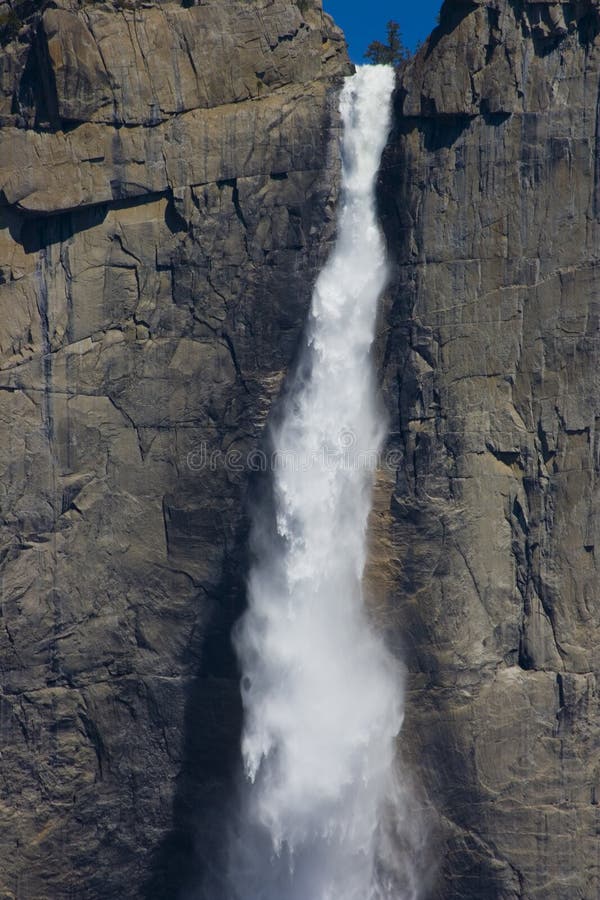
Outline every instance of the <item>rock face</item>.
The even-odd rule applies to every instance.
[[[175,899],[188,883],[197,885],[218,844],[214,811],[226,802],[229,775],[238,753],[239,699],[228,633],[243,603],[247,453],[257,447],[265,415],[296,350],[314,279],[328,250],[338,186],[338,81],[350,69],[342,36],[318,4],[275,0],[205,0],[189,9],[173,3],[57,5],[33,15],[0,55],[0,416],[1,678],[0,896],[5,900]]]
[[[395,267],[380,350],[392,427],[392,446],[401,459],[394,472],[381,475],[374,518],[374,554],[388,594],[390,629],[402,637],[410,676],[404,749],[439,817],[430,845],[442,868],[430,896],[446,900],[591,900],[600,894],[598,859],[600,602],[599,553],[600,501],[600,238],[598,192],[599,17],[597,3],[446,2],[437,29],[402,75],[397,95],[394,130],[382,168],[379,202]]]
[[[61,3],[44,10],[0,3],[0,411],[1,682],[0,893],[1,900],[173,900],[181,896],[216,900],[218,884],[206,889],[205,873],[220,870],[221,824],[237,766],[240,709],[229,631],[244,603],[247,491],[253,487],[263,424],[298,344],[312,285],[329,247],[338,186],[337,85],[349,68],[341,34],[315,1],[209,0],[188,8],[173,3]],[[378,198],[393,265],[377,351],[392,432],[375,491],[369,581],[376,609],[409,668],[406,726],[400,742],[430,829],[422,900],[596,900],[599,894],[600,715],[597,680],[599,657],[600,190],[599,186],[600,20],[596,1],[445,0],[438,28],[400,77],[394,127],[382,166]]]

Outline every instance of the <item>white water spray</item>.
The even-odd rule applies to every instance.
[[[416,896],[403,877],[400,882],[389,864],[390,838],[386,825],[394,792],[394,740],[402,725],[402,680],[398,667],[369,623],[363,604],[362,584],[374,462],[384,436],[370,357],[378,300],[387,276],[384,244],[376,219],[374,185],[389,127],[393,69],[365,66],[346,82],[340,99],[343,122],[343,197],[336,246],[314,289],[306,354],[279,425],[273,427],[273,441],[280,463],[273,476],[277,536],[258,538],[258,558],[249,578],[249,607],[235,638],[242,667],[245,722],[242,750],[250,788],[245,816],[251,824],[242,835],[234,868],[237,896],[250,900],[401,900]]]

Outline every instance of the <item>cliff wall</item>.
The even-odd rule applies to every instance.
[[[2,604],[0,635],[1,682],[0,897],[27,900],[174,899],[187,883],[198,883],[208,861],[217,867],[218,830],[238,753],[239,697],[228,633],[243,603],[247,453],[257,447],[264,419],[298,344],[314,279],[327,252],[338,185],[338,82],[349,70],[343,36],[317,4],[282,0],[210,0],[186,9],[176,3],[56,4],[32,14],[0,52],[0,529]]]
[[[441,818],[431,837],[442,869],[434,897],[479,900],[590,900],[598,896],[598,794],[600,731],[597,679],[600,641],[599,516],[600,333],[598,164],[600,53],[598,8],[596,3],[448,2],[434,33],[403,74],[397,94],[394,131],[383,163],[380,203],[395,269],[380,347],[394,445],[401,461],[394,474],[380,477],[374,526],[387,568],[388,617],[411,669],[404,747]]]

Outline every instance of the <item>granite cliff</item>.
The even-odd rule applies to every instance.
[[[1,612],[0,633],[0,897],[4,900],[175,900],[219,867],[222,823],[237,765],[240,708],[229,633],[244,603],[247,495],[254,477],[248,462],[298,345],[314,279],[331,245],[338,185],[338,87],[349,66],[342,35],[317,3],[286,0],[208,0],[192,7],[169,2],[0,4],[0,483]],[[438,866],[423,895],[436,900],[594,900],[598,897],[600,712],[598,703],[599,585],[597,566],[600,392],[599,201],[600,15],[596,1],[445,0],[438,27],[398,79],[393,129],[382,165],[378,199],[393,266],[376,350],[390,422],[389,453],[376,485],[369,581],[376,615],[409,668],[407,715],[401,750],[428,811],[430,854]]]
[[[382,168],[381,209],[395,270],[382,330],[381,354],[394,446],[401,460],[391,485],[381,478],[374,524],[392,630],[400,636],[411,673],[404,743],[440,819],[431,836],[442,868],[434,897],[479,900],[592,900],[599,895],[598,791],[600,734],[598,697],[600,581],[598,567],[600,374],[598,153],[600,57],[600,17],[597,3],[449,2],[442,9],[440,24],[402,76],[397,93],[395,127]]]
[[[338,87],[349,66],[342,34],[316,3],[213,1],[187,8],[172,2],[151,4],[53,4],[31,15],[0,56],[0,338],[2,617],[0,624],[2,771],[0,810],[0,896],[4,898],[173,898],[215,852],[217,824],[238,745],[239,698],[228,632],[244,600],[246,455],[256,447],[266,414],[295,352],[315,277],[327,253],[338,186]]]

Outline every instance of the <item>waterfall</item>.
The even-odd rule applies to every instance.
[[[249,607],[236,633],[236,645],[243,673],[242,688],[245,716],[242,751],[249,788],[233,869],[237,895],[245,900],[379,900],[416,897],[411,887],[401,886],[390,862],[389,821],[397,789],[394,772],[395,739],[402,725],[402,678],[398,666],[371,625],[364,607],[362,585],[373,474],[385,431],[370,356],[379,297],[386,283],[386,252],[376,216],[374,189],[380,158],[389,130],[394,70],[381,66],[364,66],[345,82],[340,101],[343,124],[343,188],[336,245],[314,288],[305,353],[278,424],[271,426],[275,458],[273,477],[275,527],[268,533],[257,518],[254,529],[257,558],[249,577]]]

